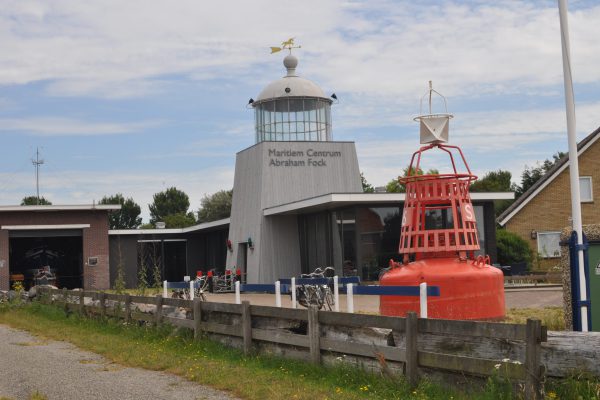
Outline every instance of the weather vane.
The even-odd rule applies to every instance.
[[[271,51],[271,54],[278,52],[284,49],[288,49],[291,54],[292,49],[297,48],[301,48],[301,45],[295,46],[294,43],[295,38],[290,38],[286,41],[282,42],[281,47],[270,47]]]

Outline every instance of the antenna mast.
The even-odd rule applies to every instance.
[[[39,158],[39,148],[36,147],[36,158],[32,159],[32,163],[35,167],[36,181],[37,204],[38,206],[40,202],[39,189],[39,171],[40,165],[44,164],[44,160]]]

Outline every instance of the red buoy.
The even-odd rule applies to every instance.
[[[416,286],[424,282],[429,286],[439,286],[440,297],[428,296],[428,317],[448,319],[499,319],[505,316],[504,280],[502,270],[492,267],[489,256],[473,256],[474,252],[480,249],[477,233],[475,214],[469,195],[469,185],[477,178],[471,172],[462,152],[459,147],[443,144],[447,139],[449,114],[432,114],[420,117],[422,143],[430,143],[413,154],[406,177],[399,179],[405,185],[406,191],[400,238],[399,252],[403,262],[390,261],[390,269],[380,277],[380,286]],[[380,314],[391,316],[405,316],[408,311],[420,312],[419,298],[407,296],[380,296]],[[440,149],[449,156],[453,169],[452,173],[419,175],[422,154],[433,149]],[[458,152],[467,172],[459,172],[453,152]]]

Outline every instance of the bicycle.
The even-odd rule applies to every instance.
[[[208,281],[206,277],[197,277],[194,281],[194,298],[198,298],[202,301],[206,301],[206,297],[204,293],[208,287]],[[183,289],[173,290],[171,297],[176,298],[187,300],[191,300],[190,290],[188,287]]]
[[[311,305],[317,306],[319,310],[326,306],[329,311],[333,310],[333,306],[335,305],[335,300],[332,288],[333,285],[330,278],[332,278],[335,274],[335,270],[331,267],[327,267],[324,269],[318,268],[310,274],[302,274],[300,279],[317,279],[328,278],[330,283],[324,284],[301,284],[296,287],[296,297],[299,304],[307,308]]]

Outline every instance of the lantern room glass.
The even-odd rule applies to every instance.
[[[315,98],[287,97],[265,101],[255,105],[256,143],[264,141],[331,141],[331,102],[326,99]]]

